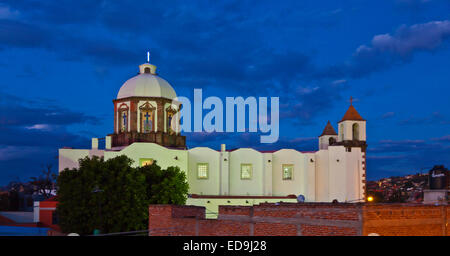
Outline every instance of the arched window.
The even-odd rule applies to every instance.
[[[151,73],[151,69],[148,67],[147,67],[144,69],[144,73],[149,74]]]
[[[140,110],[140,129],[141,133],[147,133],[152,132],[156,130],[155,123],[155,107],[154,107],[148,102],[147,102],[139,108]]]
[[[331,145],[335,143],[335,138],[331,137],[329,139],[329,145]]]
[[[154,131],[154,111],[152,110],[148,110],[146,111],[141,111],[141,130],[143,133],[147,133],[153,131]]]
[[[172,121],[174,116],[177,111],[176,109],[172,108],[171,104],[167,109],[166,107],[166,131],[170,134],[174,133],[174,130],[172,128]]]
[[[359,140],[359,125],[356,123],[355,122],[352,126],[352,131],[353,137],[352,135],[353,140]]]
[[[167,114],[167,131],[170,133],[174,132],[173,131],[172,127],[171,126],[173,117],[173,113],[169,112]]]
[[[122,104],[119,108],[118,114],[119,126],[119,132],[127,132],[128,130],[128,125],[129,121],[128,117],[128,107],[126,104]]]

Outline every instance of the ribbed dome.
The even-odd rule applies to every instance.
[[[176,98],[176,94],[175,91],[169,83],[161,77],[157,76],[155,72],[156,68],[154,65],[148,64],[141,64],[140,67],[140,74],[128,80],[123,84],[118,93],[117,98],[118,99],[130,97],[160,97],[170,99]]]

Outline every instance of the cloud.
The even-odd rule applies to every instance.
[[[430,114],[431,115],[418,117],[413,115],[405,119],[400,120],[399,123],[401,125],[409,125],[407,126],[416,125],[428,125],[433,124],[446,125],[450,124],[450,119],[443,115],[439,112],[434,112]]]
[[[319,114],[324,113],[326,110],[331,108],[336,101],[342,101],[343,99],[342,95],[351,87],[343,80],[340,82],[334,82],[328,83],[324,82],[312,87],[297,87],[297,90],[288,92],[279,100],[284,104],[280,104],[280,119],[287,119],[297,124],[310,124],[313,119]]]
[[[70,110],[57,106],[51,104],[47,105],[39,105],[39,103],[35,101],[23,100],[14,96],[0,92],[0,126],[5,127],[14,126],[27,127],[32,129],[43,128],[43,124],[48,128],[53,125],[67,125],[81,123],[98,124],[101,120],[97,117],[89,116],[82,113],[74,112]]]
[[[447,20],[443,21],[435,21],[422,24],[418,24],[408,27],[404,25],[399,28],[394,35],[387,34],[377,35],[372,39],[372,47],[366,49],[363,45],[361,51],[365,50],[379,52],[390,52],[403,58],[407,58],[416,51],[430,51],[435,49],[442,44],[443,40],[447,39],[450,35],[450,21]],[[355,55],[359,54],[360,49],[358,49]]]
[[[0,3],[0,19],[13,19],[18,17],[19,15],[19,11],[15,10],[11,10],[8,6],[2,6]]]
[[[24,23],[19,21],[4,19],[0,19],[0,44],[13,47],[33,48],[36,47],[44,47],[48,40],[51,36],[47,31],[37,26],[30,24]]]
[[[395,112],[388,112],[384,113],[381,117],[381,119],[386,119],[391,118],[395,116]]]
[[[446,142],[450,142],[450,135],[446,135],[438,138],[432,138],[433,141]]]
[[[84,136],[69,132],[69,127],[73,125],[86,124],[96,125],[101,121],[97,118],[60,107],[54,105],[54,102],[46,100],[36,99],[31,100],[0,92],[0,182],[4,182],[8,179],[25,178],[35,175],[40,171],[41,165],[49,163],[56,164],[57,149],[66,146],[70,146],[78,148],[89,148],[89,139]]]
[[[46,124],[36,124],[31,126],[27,126],[24,128],[28,129],[43,130],[51,130],[52,127],[50,125]]]
[[[384,70],[389,68],[396,64],[403,64],[409,62],[417,52],[422,51],[430,52],[436,50],[443,45],[444,42],[450,38],[450,20],[444,20],[442,21],[434,21],[410,26],[402,25],[396,30],[394,34],[380,34],[373,37],[370,45],[362,45],[357,48],[348,62],[331,66],[317,72],[314,77],[321,78],[358,78],[365,77],[375,72]]]

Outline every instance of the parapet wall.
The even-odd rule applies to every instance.
[[[274,204],[268,203],[252,206],[220,206],[218,219],[204,219],[205,208],[196,206],[150,205],[149,210],[149,235],[162,236],[166,235],[197,236],[294,236],[302,235],[307,236],[359,236],[374,233],[381,235],[447,235],[447,217],[450,210],[447,206],[434,206],[394,204],[384,205],[349,204],[341,203],[337,204],[325,203],[280,203]]]

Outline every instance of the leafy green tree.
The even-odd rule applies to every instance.
[[[145,181],[147,185],[147,194],[149,197],[149,204],[167,204],[184,205],[186,202],[188,189],[189,187],[186,181],[186,177],[185,173],[180,170],[179,167],[169,167],[165,170],[161,169],[161,167],[157,165],[156,161],[151,165],[140,167],[140,170],[144,173],[145,177]]]
[[[81,234],[92,234],[94,229],[98,229],[103,233],[121,232],[146,229],[148,224],[148,204],[185,204],[188,190],[188,185],[185,174],[177,167],[170,167],[165,170],[158,166],[155,161],[152,165],[141,167],[132,167],[132,160],[125,156],[120,156],[107,160],[95,156],[91,158],[87,157],[79,161],[79,169],[66,169],[60,173],[57,181],[58,187],[58,199],[57,212],[59,219],[59,224],[63,232],[75,232]]]

